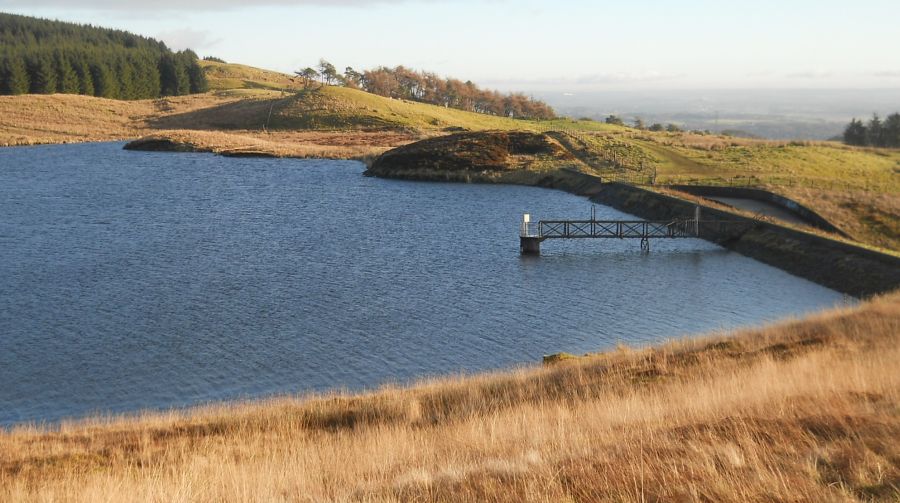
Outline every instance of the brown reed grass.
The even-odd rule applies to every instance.
[[[809,318],[736,333],[687,339],[644,349],[621,349],[540,368],[433,380],[410,387],[387,387],[371,393],[276,399],[122,418],[92,419],[45,428],[23,426],[0,434],[0,501],[721,501],[896,501],[900,494],[900,292],[850,308],[841,308]]]

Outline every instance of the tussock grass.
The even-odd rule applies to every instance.
[[[23,96],[0,96],[0,146],[28,145],[32,144],[119,140],[139,135],[139,127],[134,124],[153,111],[152,102],[146,101],[129,102],[71,95],[52,95],[46,96],[27,95]]]
[[[804,319],[734,334],[689,339],[646,349],[623,349],[537,368],[424,382],[409,388],[390,387],[366,394],[277,399],[126,418],[98,419],[64,424],[55,429],[22,427],[0,434],[0,501],[817,501],[892,501],[900,496],[900,375],[895,368],[900,354],[900,293],[841,309]]]
[[[174,123],[173,117],[187,116],[203,109],[221,107],[237,102],[260,99],[259,92],[251,96],[225,92],[163,98],[154,100],[123,101],[85,96],[60,94],[44,95],[0,96],[0,146],[7,146],[94,141],[108,141],[135,138],[154,131],[153,123],[165,118]],[[266,92],[270,97],[279,93]]]
[[[337,159],[350,159],[368,162],[390,148],[408,143],[413,139],[410,135],[401,133],[381,132],[332,133],[312,132],[263,133],[256,131],[237,131],[231,132],[192,130],[166,130],[139,138],[125,147],[140,150],[157,150],[199,152],[208,152],[230,156],[250,156]]]

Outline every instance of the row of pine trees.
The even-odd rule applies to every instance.
[[[893,113],[883,120],[875,113],[868,123],[856,119],[852,119],[845,129],[843,137],[845,143],[850,145],[900,148],[900,113]]]
[[[170,51],[162,42],[121,31],[0,13],[0,95],[66,93],[121,99],[140,99],[205,92],[208,86],[196,54],[190,50],[177,52]]]

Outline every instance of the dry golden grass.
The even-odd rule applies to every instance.
[[[150,100],[124,101],[73,95],[50,95],[0,96],[0,146],[134,139],[139,137],[168,138],[199,151],[238,154],[242,153],[279,156],[369,160],[386,150],[418,139],[421,135],[400,131],[320,131],[300,130],[266,131],[263,126],[272,102],[283,98],[280,92],[260,90],[239,90]]]
[[[309,131],[267,133],[256,131],[238,131],[230,132],[191,130],[165,130],[141,138],[134,144],[167,142],[172,145],[172,150],[180,151],[209,152],[223,155],[339,159],[352,159],[368,162],[388,149],[411,142],[417,138],[407,133],[397,132],[359,132],[333,133]]]
[[[162,119],[177,123],[177,118],[205,109],[221,107],[241,101],[260,101],[258,96],[249,97],[237,94],[223,92],[148,100],[126,101],[65,94],[43,95],[0,96],[0,146],[7,146],[94,141],[108,141],[135,138],[153,131],[153,123]]]
[[[846,190],[820,190],[802,187],[791,188],[771,188],[775,192],[779,192],[792,199],[811,208],[830,222],[837,223],[842,230],[860,242],[896,252],[900,252],[900,195]]]
[[[200,64],[204,69],[211,89],[215,90],[224,89],[258,89],[262,88],[281,89],[294,89],[302,87],[301,79],[283,73],[237,64],[201,60]]]
[[[107,141],[123,139],[139,135],[139,127],[134,124],[153,111],[152,101],[136,101],[132,102],[68,95],[53,95],[47,96],[27,95],[23,96],[0,96],[0,146],[25,145],[44,143],[56,143],[90,141]]]
[[[542,368],[428,382],[409,388],[389,388],[361,395],[289,398],[127,418],[69,423],[51,431],[25,426],[0,435],[0,500],[5,501],[792,501],[896,501],[900,496],[900,293],[853,308],[844,308],[807,319],[725,336],[691,339],[642,350],[623,349]]]

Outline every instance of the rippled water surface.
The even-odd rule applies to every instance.
[[[655,241],[650,255],[642,255],[635,241],[545,242],[541,259],[519,258],[517,225],[523,211],[544,218],[588,217],[591,205],[583,198],[539,188],[405,182],[362,177],[363,165],[354,162],[224,158],[211,155],[126,152],[119,143],[0,149],[0,424],[54,420],[94,413],[189,405],[214,400],[337,388],[360,389],[437,374],[498,368],[539,361],[543,353],[600,351],[618,343],[643,344],[680,335],[756,323],[833,306],[842,295],[699,240]],[[626,216],[598,205],[598,219]]]

